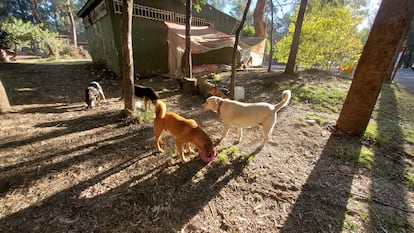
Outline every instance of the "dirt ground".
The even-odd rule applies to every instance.
[[[213,162],[206,165],[195,154],[187,156],[190,162],[182,163],[176,155],[174,140],[169,136],[164,137],[166,154],[156,153],[151,122],[127,123],[120,115],[124,103],[118,100],[121,93],[118,79],[107,70],[89,63],[69,62],[65,64],[0,64],[0,77],[7,91],[14,113],[0,116],[0,232],[386,232],[414,232],[413,224],[414,196],[399,176],[384,176],[378,166],[371,170],[366,170],[332,156],[333,148],[346,144],[362,145],[360,140],[337,133],[332,129],[339,113],[316,113],[306,101],[293,103],[279,113],[272,139],[263,149],[258,150],[262,136],[259,126],[244,131],[244,139],[229,156],[225,163]],[[311,85],[337,86],[346,90],[351,80],[336,78],[325,73],[305,72],[295,77],[255,70],[239,73],[236,83],[246,89],[246,102],[263,101],[276,104],[281,98],[282,86],[288,86],[293,82],[305,82]],[[206,99],[200,95],[186,96],[181,94],[176,80],[158,76],[136,81],[155,88],[166,103],[169,110],[196,120],[215,142],[221,137],[222,124],[216,113],[203,111],[200,106]],[[91,111],[84,110],[84,92],[88,83],[95,80],[102,84],[108,101]],[[237,132],[233,131],[216,149],[222,151],[232,147]],[[302,124],[304,116],[315,113],[327,122],[320,125],[316,123]],[[413,152],[401,146],[396,153],[414,156]],[[390,161],[399,165],[398,172],[402,175],[404,163]],[[228,73],[222,73],[223,81]]]

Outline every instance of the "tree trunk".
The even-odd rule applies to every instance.
[[[6,91],[5,90],[1,81],[0,79],[0,113],[2,114],[6,113],[10,111],[10,106]]]
[[[35,23],[38,24],[42,24],[43,22],[41,17],[40,14],[37,3],[37,0],[30,0],[30,4],[33,12],[33,17],[34,17],[36,21]]]
[[[131,37],[132,31],[132,20],[133,0],[123,0],[122,8],[121,27],[121,34],[122,56],[122,66],[121,70],[122,78],[123,98],[124,102],[124,112],[130,116],[135,107],[133,99],[134,91],[134,81],[133,77],[134,75],[133,58],[132,41]]]
[[[274,17],[274,9],[273,0],[269,0],[270,4],[271,16],[270,35],[270,48],[268,66],[268,72],[271,72],[272,61],[273,53],[273,33],[274,23],[273,25]]]
[[[190,79],[192,79],[192,69],[191,42],[191,33],[192,13],[192,0],[186,0],[186,26],[185,30],[186,38],[185,44],[186,44],[184,55],[185,59],[185,66],[186,76]]]
[[[296,59],[299,46],[301,29],[303,24],[304,16],[307,4],[307,0],[301,0],[301,2],[298,14],[297,20],[295,24],[295,30],[293,36],[292,43],[291,47],[287,64],[284,73],[287,74],[293,74],[295,73]]]
[[[252,0],[248,0],[244,11],[242,19],[239,26],[236,31],[235,37],[235,41],[233,49],[232,60],[232,64],[230,82],[230,98],[234,100],[235,84],[236,68],[236,62],[237,50],[239,41],[239,37],[240,33],[243,28],[244,24],[246,20],[247,13],[250,7],[251,1]]]
[[[31,5],[35,20],[36,20],[36,24],[40,24],[41,29],[44,30],[46,29],[40,16],[40,12],[39,12],[37,4],[37,0],[30,0],[30,5]],[[49,51],[49,55],[55,56],[59,56],[58,51],[56,51],[47,41],[46,43],[46,47],[47,47]]]
[[[383,0],[379,9],[356,69],[352,83],[338,120],[337,123],[337,128],[346,133],[357,135],[361,135],[365,130],[368,124],[384,81],[389,73],[390,63],[392,60],[400,41],[406,34],[409,28],[411,20],[414,14],[414,1],[410,0],[400,0],[397,5],[394,0]]]
[[[71,8],[72,4],[72,2],[71,0],[67,0],[67,6],[68,14],[70,25],[72,37],[72,42],[75,47],[77,47],[77,41],[76,26],[75,22]]]
[[[266,0],[258,0],[256,4],[256,5],[253,16],[255,32],[255,36],[258,37],[265,38],[266,36],[264,17],[264,10],[266,2]]]

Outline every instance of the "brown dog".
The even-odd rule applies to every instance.
[[[154,125],[155,145],[159,153],[163,153],[165,151],[160,147],[160,143],[163,144],[162,137],[165,131],[166,131],[175,138],[176,143],[177,151],[182,161],[186,163],[186,159],[184,156],[182,145],[186,144],[188,152],[194,153],[189,144],[192,143],[198,147],[202,151],[207,154],[210,154],[214,148],[213,143],[209,136],[201,129],[193,119],[187,119],[178,115],[178,114],[171,112],[166,112],[166,107],[165,103],[158,99],[155,109],[156,117],[154,120]]]
[[[228,98],[226,94],[223,93],[217,85],[215,85],[211,87],[207,90],[207,93],[213,96],[215,96],[226,99]]]

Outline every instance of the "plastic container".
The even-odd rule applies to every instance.
[[[235,86],[235,90],[234,97],[235,100],[244,100],[245,96],[245,92],[244,87],[239,86]]]

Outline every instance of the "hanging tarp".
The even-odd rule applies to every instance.
[[[229,35],[214,29],[208,26],[191,26],[191,49],[193,54],[199,54],[227,47],[234,47],[235,38],[233,35]],[[168,57],[169,75],[180,75],[182,66],[181,62],[185,49],[185,25],[182,25],[170,22],[165,21],[164,23],[168,28],[167,43],[168,41]]]

